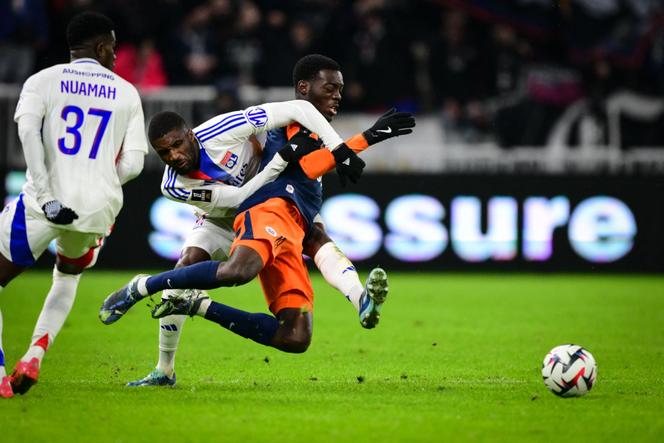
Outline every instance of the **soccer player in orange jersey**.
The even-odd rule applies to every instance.
[[[274,181],[265,185],[241,204],[234,226],[236,235],[230,259],[224,262],[207,261],[160,276],[135,278],[128,286],[111,295],[108,299],[141,298],[165,284],[164,288],[206,288],[242,284],[259,275],[269,307],[274,316],[246,313],[200,297],[167,300],[155,309],[155,316],[174,314],[200,314],[243,336],[288,352],[304,352],[310,343],[312,330],[313,292],[302,256],[303,251],[312,256],[328,281],[344,293],[359,311],[362,326],[370,328],[376,325],[387,284],[384,271],[378,269],[369,276],[367,290],[362,285],[352,264],[338,249],[326,234],[317,216],[322,200],[322,185],[317,178],[334,167],[343,179],[357,180],[365,164],[355,154],[372,144],[387,138],[412,132],[414,120],[410,114],[391,111],[380,118],[372,128],[352,138],[334,150],[319,150],[302,158],[297,165],[291,165]],[[299,61],[294,70],[296,97],[310,102],[330,121],[337,113],[344,82],[338,64],[327,57],[312,54]],[[269,164],[278,147],[282,147],[293,134],[300,132],[298,124],[268,132],[261,168]],[[142,385],[152,384],[147,376]]]

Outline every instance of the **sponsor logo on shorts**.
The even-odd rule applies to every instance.
[[[192,190],[191,199],[192,201],[211,202],[212,198],[212,190],[196,189]]]
[[[288,193],[294,193],[294,187],[290,184],[288,184],[285,189]]]
[[[275,229],[269,226],[266,226],[265,229],[266,232],[270,235],[274,237],[278,236],[277,235],[277,233]]]

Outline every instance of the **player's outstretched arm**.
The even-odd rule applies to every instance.
[[[357,134],[346,141],[344,145],[332,152],[328,150],[319,150],[307,155],[300,160],[300,166],[309,179],[315,179],[335,169],[344,168],[345,176],[352,176],[352,181],[355,182],[359,179],[366,163],[355,154],[361,152],[369,146],[362,134]]]
[[[338,147],[343,144],[343,140],[320,112],[310,102],[303,100],[292,100],[292,101],[269,103],[262,105],[268,112],[269,117],[266,128],[267,130],[286,126],[292,123],[298,123],[303,127],[318,135],[328,149],[333,151]]]
[[[415,120],[412,114],[405,112],[396,112],[396,108],[392,108],[378,119],[372,127],[362,133],[364,139],[368,145],[372,145],[381,141],[394,137],[411,133],[415,125]],[[346,186],[347,179],[356,184],[359,179],[366,164],[357,155],[354,151],[344,144],[333,152],[335,160],[337,173],[341,182],[342,186]]]
[[[381,116],[378,119],[371,128],[363,132],[364,137],[370,146],[390,138],[412,133],[416,124],[414,116],[410,113],[406,112],[397,112],[395,108],[392,108]]]
[[[307,155],[300,161],[300,165],[307,176],[312,179],[323,175],[336,167],[343,185],[347,176],[355,184],[361,175],[365,164],[356,154],[366,149],[371,145],[389,138],[411,133],[415,125],[415,120],[412,114],[405,112],[398,112],[393,108],[378,119],[371,128],[346,140],[345,145],[334,151],[332,156],[324,150]]]

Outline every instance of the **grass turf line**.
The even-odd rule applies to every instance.
[[[158,322],[149,318],[149,311],[142,302],[117,324],[105,326],[95,317],[103,298],[130,278],[132,274],[92,271],[83,276],[73,311],[44,361],[39,383],[26,395],[0,402],[0,441],[139,441],[163,439],[170,441],[272,441],[279,436],[290,441],[548,441],[577,435],[585,441],[661,441],[664,437],[664,383],[664,278],[655,276],[485,275],[390,274],[390,295],[380,325],[374,330],[363,330],[351,305],[315,275],[316,307],[313,344],[304,355],[290,355],[250,342],[200,318],[186,322],[176,363],[178,382],[175,388],[125,388],[124,383],[146,375],[156,362]],[[3,343],[9,371],[25,350],[50,281],[50,272],[27,272],[0,294],[4,323]],[[585,398],[560,400],[545,389],[539,373],[542,359],[552,346],[570,342],[581,344],[591,351],[599,364],[598,384]],[[267,311],[257,282],[242,287],[212,291],[215,299],[250,311]]]

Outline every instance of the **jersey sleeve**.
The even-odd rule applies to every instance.
[[[41,136],[42,118],[36,115],[28,114],[22,114],[18,120],[18,132],[24,154],[26,165],[30,173],[35,191],[35,197],[40,207],[49,201],[54,200],[49,179],[48,169],[45,164],[45,151]]]
[[[258,110],[261,110],[265,116],[265,120],[258,129],[263,132],[286,126],[293,123],[298,123],[313,132],[318,134],[330,151],[340,145],[343,141],[323,115],[310,103],[304,100],[291,100],[293,101],[266,103],[244,111],[251,122],[251,115],[260,115]]]
[[[279,156],[275,156],[265,167],[262,171],[239,187],[223,183],[199,181],[187,184],[180,180],[178,174],[171,168],[167,166],[162,182],[162,194],[171,200],[183,202],[193,205],[207,212],[218,210],[235,209],[245,200],[264,185],[275,180],[288,164]]]
[[[204,144],[246,141],[250,136],[257,136],[274,129],[286,126],[292,123],[298,122],[312,131],[323,134],[330,140],[322,139],[336,146],[341,143],[341,139],[321,114],[308,102],[301,100],[294,100],[284,102],[266,103],[241,110],[227,113],[216,116],[195,128],[194,132],[199,141]]]
[[[22,115],[31,114],[43,118],[46,112],[46,106],[45,95],[43,89],[45,87],[43,79],[44,73],[40,72],[31,76],[24,84],[22,89],[14,116],[14,121],[17,122]]]
[[[311,179],[315,179],[334,169],[336,165],[332,152],[326,149],[319,149],[307,155],[300,159],[299,163],[306,176]],[[368,143],[362,134],[363,133],[359,133],[347,140],[345,144],[357,154],[368,148]],[[289,139],[295,133],[290,132]]]
[[[206,145],[227,144],[230,142],[243,142],[252,135],[257,133],[256,127],[250,123],[245,115],[245,111],[236,111],[222,114],[221,114],[210,119],[193,129],[193,131],[200,143]]]
[[[187,202],[191,192],[188,185],[182,181],[174,169],[169,166],[166,166],[162,179],[161,188],[162,195],[171,200],[178,202]]]
[[[257,136],[273,129],[283,127],[296,122],[307,128],[320,136],[329,149],[339,146],[343,141],[329,123],[311,103],[303,100],[293,100],[284,102],[267,103],[251,107],[241,111],[231,112],[219,115],[205,122],[194,129],[194,133],[201,144],[217,164],[225,158],[225,152],[243,144],[252,136]]]
[[[132,86],[134,97],[128,125],[123,144],[123,150],[128,151],[140,151],[147,155],[148,151],[146,136],[144,115],[139,94],[133,86]]]

